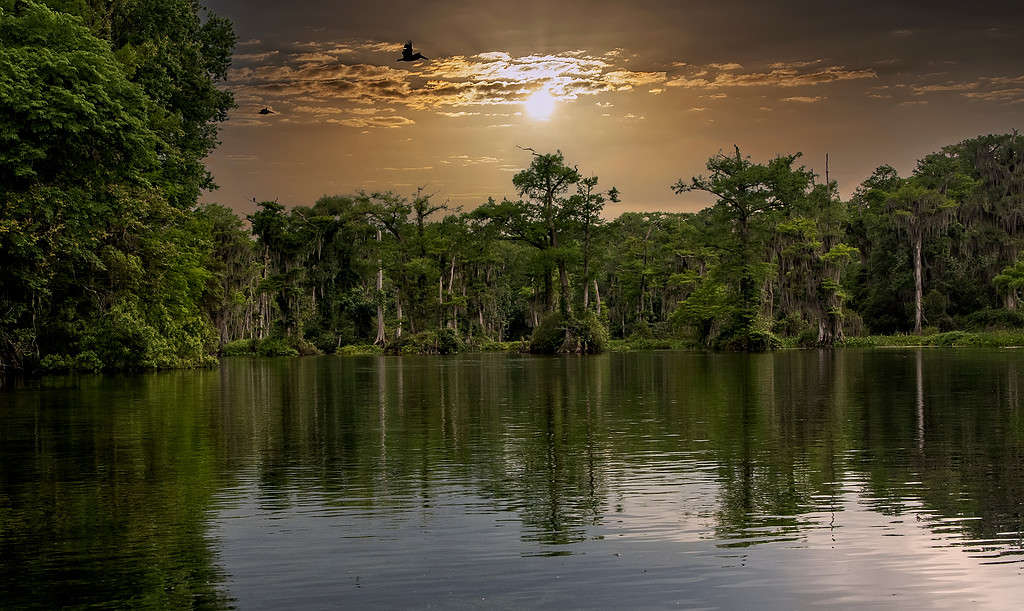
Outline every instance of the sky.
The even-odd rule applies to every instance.
[[[415,1],[205,0],[204,6],[233,21],[239,41],[225,87],[234,92],[238,106],[220,130],[221,145],[206,162],[220,188],[203,196],[246,214],[256,209],[252,199],[311,206],[322,195],[389,190],[408,196],[422,186],[437,199],[470,209],[490,198],[514,198],[511,177],[531,161],[525,146],[543,152],[559,150],[584,173],[620,190],[622,202],[606,206],[608,217],[627,211],[694,211],[712,203],[702,194],[673,195],[670,184],[703,172],[708,157],[736,146],[756,160],[801,151],[801,163],[823,176],[828,152],[830,176],[847,197],[876,166],[887,163],[908,174],[920,156],[969,137],[1024,128],[1024,2],[867,1],[779,2],[615,0]],[[429,61],[396,62],[407,38]]]

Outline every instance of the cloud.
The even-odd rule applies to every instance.
[[[703,89],[716,89],[734,87],[780,87],[784,88],[819,85],[845,81],[877,78],[877,74],[874,70],[861,68],[850,68],[843,66],[822,66],[822,60],[794,62],[779,62],[770,64],[767,71],[753,72],[742,72],[737,69],[723,70],[714,64],[702,67],[684,65],[684,72],[673,77],[664,83],[667,87],[677,87]]]
[[[389,115],[387,116],[354,117],[343,119],[327,119],[326,123],[332,123],[348,127],[361,128],[397,128],[415,124],[415,121],[406,117],[395,115]]]
[[[1024,103],[1024,74],[1014,76],[985,76],[969,81],[949,81],[911,85],[910,89],[915,96],[923,96],[931,94],[956,93],[969,100],[1008,104]]]
[[[786,102],[801,103],[807,103],[807,104],[820,102],[825,100],[828,98],[825,96],[793,96],[791,97],[784,98],[780,101]]]
[[[491,156],[483,156],[476,158],[466,154],[449,155],[447,159],[439,162],[444,165],[452,165],[457,163],[462,167],[481,164],[495,164],[500,163],[502,159]],[[490,126],[493,127],[504,127],[505,125]]]
[[[400,44],[369,41],[335,43],[297,42],[277,55],[268,53],[264,63],[236,67],[229,73],[229,86],[239,99],[268,100],[313,119],[332,113],[316,112],[313,107],[322,105],[338,109],[351,109],[359,106],[434,112],[449,117],[463,117],[478,113],[468,107],[519,104],[535,91],[546,90],[557,100],[570,100],[605,92],[627,91],[639,86],[649,86],[651,92],[660,92],[667,77],[666,72],[630,70],[621,65],[618,52],[593,55],[577,50],[553,54],[515,56],[503,51],[493,51],[470,56],[443,57],[410,66],[394,67],[372,56],[397,50]],[[366,121],[347,119],[340,124],[362,126]],[[412,124],[391,118],[395,125]]]
[[[928,93],[945,92],[951,92],[966,91],[978,88],[979,82],[962,82],[960,83],[952,82],[947,83],[911,86],[915,95],[923,95]]]
[[[315,106],[299,105],[292,108],[293,112],[300,113],[307,113],[317,115],[330,115],[345,114],[349,111],[341,108],[326,106]]]
[[[270,51],[247,53],[237,53],[232,56],[232,61],[245,62],[261,62],[266,60],[279,54],[279,50],[268,50]]]
[[[986,91],[969,92],[962,94],[966,97],[973,100],[980,100],[994,102],[999,102],[1020,103],[1024,102],[1024,88],[1009,88],[1007,89],[998,89]]]

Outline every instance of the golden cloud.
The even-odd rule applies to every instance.
[[[538,89],[546,89],[557,99],[568,100],[604,92],[626,91],[639,86],[651,86],[665,83],[666,72],[629,70],[618,63],[619,51],[596,56],[577,50],[555,54],[514,56],[506,52],[496,51],[469,56],[443,57],[405,69],[356,59],[396,51],[401,45],[366,41],[338,43],[293,43],[292,51],[265,55],[261,64],[236,67],[229,74],[230,86],[238,98],[261,103],[275,103],[294,115],[304,115],[310,122],[332,116],[332,123],[360,128],[384,126],[357,116],[339,119],[333,116],[346,113],[358,115],[361,107],[428,110],[453,118],[482,114],[464,109],[473,106],[519,104]],[[400,121],[392,117],[387,127],[413,124],[412,120]],[[255,59],[258,53],[250,53],[245,57]],[[318,104],[331,110],[317,111]]]
[[[706,67],[700,67],[684,65],[678,67],[684,69],[684,73],[677,75],[665,82],[665,86],[704,89],[715,89],[733,87],[780,87],[785,88],[820,85],[844,81],[878,78],[875,70],[849,68],[842,66],[832,66],[820,67],[821,60],[814,61],[778,63],[771,64],[768,70],[759,72],[741,72],[730,64],[711,64]]]
[[[784,98],[780,101],[786,102],[801,103],[815,103],[826,100],[828,98],[825,96],[793,96],[791,97]]]

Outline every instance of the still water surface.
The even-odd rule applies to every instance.
[[[1024,598],[1024,424],[1019,388],[1024,386],[1024,350],[844,350],[747,355],[665,352],[558,358],[507,356],[228,359],[219,370],[45,379],[0,391],[0,607],[404,608],[647,607],[788,609],[817,606],[911,608],[1019,608]]]

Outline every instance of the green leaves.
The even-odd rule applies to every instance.
[[[197,44],[186,43],[201,36],[197,4],[185,1],[116,3],[93,14],[92,4],[54,1],[47,4],[78,14],[52,10],[40,2],[0,3],[0,218],[0,310],[11,314],[0,321],[0,361],[27,366],[51,353],[48,366],[74,368],[145,368],[209,364],[214,348],[210,321],[201,308],[215,276],[210,267],[211,233],[197,230],[213,228],[193,224],[195,200],[208,177],[200,162],[215,141],[211,121],[222,118],[226,97],[213,85],[213,71],[223,70],[222,58],[205,67]],[[180,18],[150,29],[147,9],[158,13],[170,7]],[[218,36],[202,34],[209,53],[229,42],[222,22],[217,22]],[[158,61],[161,71],[180,69],[167,88],[150,79]]]
[[[141,184],[145,173],[155,166],[157,138],[147,125],[149,103],[141,89],[126,78],[106,43],[96,38],[72,16],[53,12],[41,5],[30,3],[18,14],[0,13],[0,192],[25,189],[33,184],[48,183],[79,184],[113,179]]]

